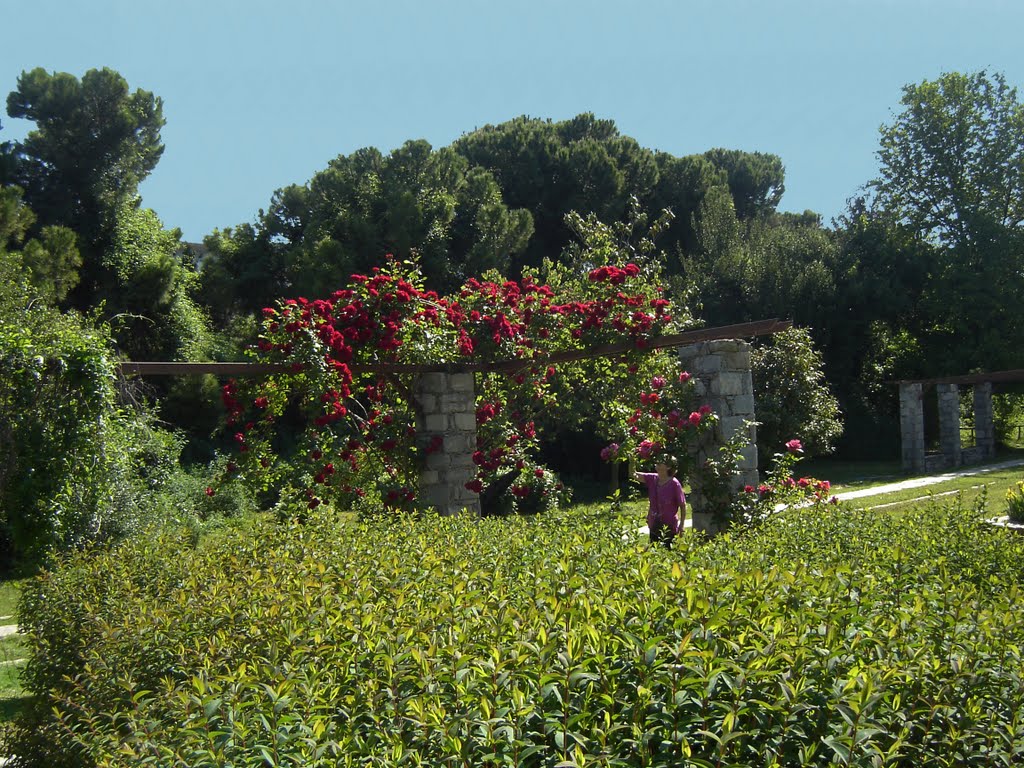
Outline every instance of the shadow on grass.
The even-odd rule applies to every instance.
[[[24,695],[24,696],[5,698],[0,698],[0,723],[8,723],[13,721],[26,710],[32,700],[32,696]]]

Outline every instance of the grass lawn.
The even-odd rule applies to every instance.
[[[880,461],[847,461],[825,458],[816,458],[800,462],[795,469],[796,475],[813,477],[823,480],[829,480],[835,491],[850,491],[899,480],[906,477],[902,474],[900,460]]]
[[[1024,478],[1024,466],[983,473],[982,474],[958,478],[931,485],[864,497],[847,501],[846,504],[854,508],[876,509],[886,512],[900,512],[945,496],[951,496],[958,492],[962,493],[966,506],[972,505],[982,493],[986,493],[988,498],[988,509],[993,517],[1006,514],[1006,492]]]
[[[0,581],[0,617],[11,617],[8,619],[0,619],[0,625],[16,623],[15,615],[22,582],[21,580],[9,580],[7,581]]]
[[[26,654],[24,638],[18,634],[11,634],[0,637],[0,725],[13,719],[25,704],[26,696],[20,682],[20,671],[24,663]],[[16,611],[22,580],[0,581],[0,626],[9,626],[17,623]]]
[[[859,490],[927,475],[908,475],[903,473],[900,460],[876,461],[845,461],[826,457],[806,460],[799,463],[795,471],[798,475],[811,476],[832,482],[834,492],[845,492]],[[1015,459],[1024,459],[1024,450],[1017,448],[1002,448],[990,463],[998,463]],[[1015,470],[1024,480],[1024,466]],[[983,469],[983,464],[976,467],[963,467],[964,470]],[[983,481],[977,481],[966,485],[976,485]],[[939,474],[948,470],[944,470],[933,474]],[[927,494],[918,492],[918,496]],[[929,486],[933,491],[936,486]]]

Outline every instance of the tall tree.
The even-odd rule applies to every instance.
[[[40,67],[19,76],[16,89],[7,97],[8,115],[33,121],[37,126],[15,147],[16,166],[13,180],[26,190],[26,198],[43,225],[56,224],[76,230],[87,249],[97,253],[105,247],[115,226],[119,204],[136,199],[138,186],[156,166],[164,149],[159,133],[163,126],[162,101],[146,90],[131,92],[125,79],[112,69],[92,69],[80,79],[68,73],[50,73]]]
[[[463,136],[452,147],[472,164],[484,168],[493,173],[508,207],[528,210],[533,218],[534,233],[525,251],[510,264],[510,272],[515,273],[524,265],[537,266],[546,258],[554,258],[573,241],[573,233],[566,223],[566,215],[573,211],[596,214],[603,222],[625,221],[631,198],[638,197],[645,206],[658,178],[658,170],[654,155],[631,138],[621,136],[613,121],[599,119],[587,112],[565,121],[556,122],[523,116],[495,126],[489,125]]]
[[[725,173],[730,191],[733,197],[736,214],[739,219],[746,220],[774,213],[785,191],[784,179],[785,170],[780,157],[772,154],[717,148],[704,153],[704,157]]]
[[[70,300],[78,309],[91,309],[102,302],[114,328],[114,336],[123,353],[147,359],[185,359],[205,356],[208,337],[205,319],[190,297],[197,279],[191,266],[178,256],[180,231],[164,228],[154,211],[142,207],[137,188],[155,167],[164,150],[159,133],[164,124],[161,100],[146,90],[131,91],[123,76],[110,69],[91,69],[80,79],[68,73],[51,73],[39,68],[22,73],[7,100],[8,114],[36,123],[23,141],[13,143],[14,181],[24,190],[25,201],[38,219],[31,233],[37,235],[37,244],[25,246],[23,259],[41,293],[59,302],[78,281]]]
[[[991,225],[1007,228],[1019,227],[1024,221],[1024,107],[1001,73],[989,76],[985,71],[973,74],[947,73],[936,80],[903,87],[903,110],[890,125],[882,126],[879,154],[881,176],[872,183],[887,208],[896,212],[928,238],[956,247],[971,246],[985,239],[985,233]]]
[[[890,125],[881,127],[880,176],[872,183],[880,206],[934,248],[923,300],[931,320],[926,345],[941,353],[928,358],[942,364],[933,373],[957,372],[970,368],[1017,367],[1024,362],[1024,325],[1017,319],[1024,299],[1024,125],[1024,105],[1002,75],[983,72],[971,74],[950,73],[903,88],[902,111]]]
[[[310,296],[329,295],[353,273],[370,270],[389,252],[403,259],[416,251],[430,287],[441,292],[452,291],[470,277],[493,267],[506,272],[512,259],[524,249],[533,231],[530,213],[508,207],[491,172],[473,165],[449,147],[435,151],[426,141],[409,141],[386,156],[372,147],[335,158],[305,185],[292,185],[274,192],[268,212],[260,211],[257,223],[214,234],[205,240],[210,254],[203,266],[203,301],[220,321],[236,313],[253,313],[287,292]]]

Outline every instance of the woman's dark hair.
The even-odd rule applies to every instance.
[[[671,476],[675,475],[678,469],[678,461],[675,456],[668,454],[662,454],[656,463],[662,463],[666,465]]]

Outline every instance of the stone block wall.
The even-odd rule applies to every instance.
[[[699,398],[710,406],[720,417],[714,429],[704,434],[696,452],[696,461],[701,464],[708,457],[716,455],[718,448],[738,432],[742,433],[747,446],[743,451],[739,471],[732,481],[735,490],[747,485],[757,485],[759,481],[756,441],[755,413],[749,344],[740,340],[718,340],[680,347],[679,354],[681,362],[694,378]],[[717,533],[719,529],[710,512],[705,511],[703,493],[696,482],[688,499],[691,506],[694,528],[710,534]]]
[[[903,471],[909,473],[920,473],[925,471],[925,440],[923,394],[923,384],[916,383],[901,383],[899,389],[900,405],[901,454]]]
[[[464,510],[480,515],[480,497],[464,486],[477,475],[471,456],[476,449],[475,384],[473,374],[466,372],[430,372],[418,377],[414,390],[418,414],[418,431],[424,445],[430,444],[436,435],[441,438],[441,450],[427,455],[420,481],[421,500],[445,514],[454,514]],[[714,429],[705,433],[697,450],[696,461],[717,455],[718,448],[740,431],[746,444],[737,475],[733,480],[734,489],[759,483],[753,389],[749,345],[741,340],[718,340],[680,347],[680,359],[693,377],[700,401],[709,405],[720,418]],[[720,530],[710,512],[704,510],[701,489],[695,486],[689,497],[695,529],[711,534]]]
[[[429,444],[436,435],[442,438],[441,449],[426,456],[425,467],[420,478],[420,494],[423,502],[444,514],[454,514],[464,510],[479,515],[481,510],[479,496],[464,486],[475,477],[476,468],[472,461],[472,454],[476,449],[475,386],[473,373],[464,372],[452,373],[432,372],[421,375],[415,385],[415,396],[418,406],[418,431],[424,444]]]
[[[995,453],[995,436],[993,420],[992,391],[992,386],[990,382],[974,385],[973,399],[975,430],[975,446],[979,462],[994,457]]]
[[[964,450],[960,436],[960,393],[958,384],[935,383],[938,406],[940,453],[926,455],[924,406],[925,386],[921,381],[900,383],[900,420],[902,467],[905,472],[913,474],[938,471],[983,461],[995,455],[995,444],[992,408],[992,384],[987,382],[974,385],[973,400],[975,431],[975,447]]]
[[[940,449],[943,459],[944,468],[949,467],[959,467],[962,463],[962,456],[960,430],[960,398],[959,387],[955,384],[937,384],[936,389],[938,405],[940,440]]]

